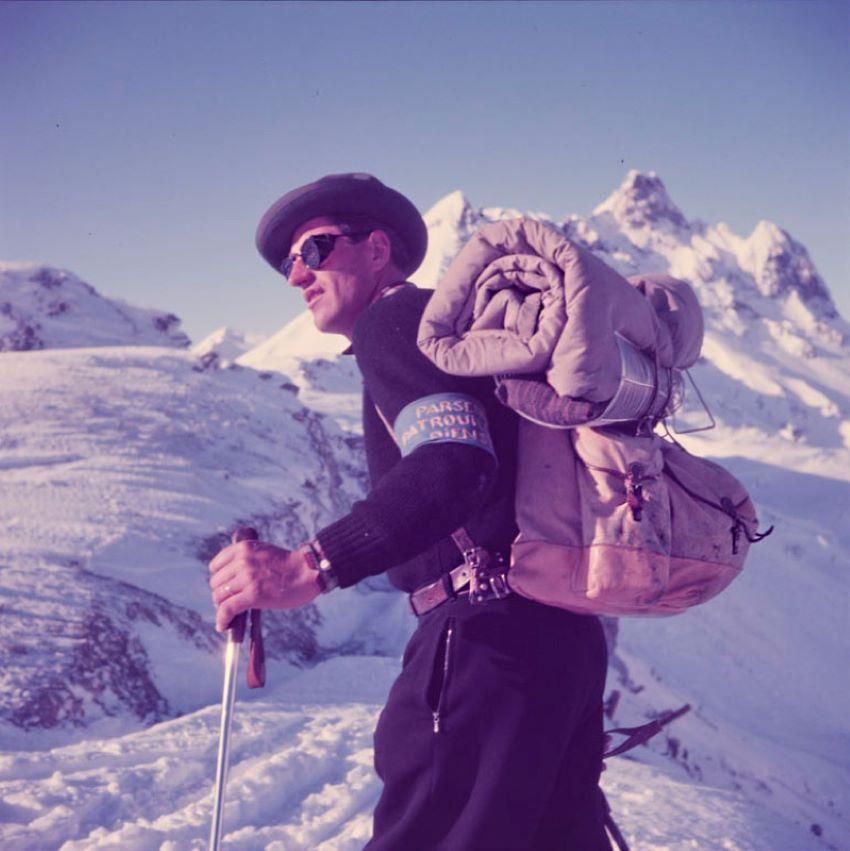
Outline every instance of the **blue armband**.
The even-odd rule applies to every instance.
[[[459,443],[478,447],[495,456],[484,405],[474,397],[459,393],[448,392],[430,395],[414,401],[402,409],[395,421],[394,428],[395,438],[403,457],[408,455],[421,445],[432,443]]]

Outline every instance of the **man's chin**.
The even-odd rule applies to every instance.
[[[326,333],[330,334],[341,333],[337,328],[334,322],[334,317],[330,316],[330,317],[324,315],[319,311],[311,311],[314,324],[318,331],[322,333]]]

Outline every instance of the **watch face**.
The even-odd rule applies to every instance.
[[[326,593],[339,586],[339,581],[333,571],[332,566],[327,558],[322,551],[318,541],[312,541],[304,544],[303,548],[308,565],[312,569],[318,572],[318,582],[321,589],[322,593]]]

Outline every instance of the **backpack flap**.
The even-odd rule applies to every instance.
[[[531,599],[577,612],[619,615],[670,614],[662,603],[670,572],[670,510],[663,474],[662,440],[654,436],[638,437],[588,428],[558,430],[519,420],[519,457],[516,502],[519,533],[513,545],[509,580],[512,589]]]
[[[579,461],[577,483],[582,516],[583,545],[587,552],[586,594],[588,598],[613,607],[642,608],[657,603],[666,589],[669,576],[670,534],[671,530],[670,508],[663,474],[662,441],[656,435],[640,436],[591,428],[579,428],[574,431],[573,443]]]

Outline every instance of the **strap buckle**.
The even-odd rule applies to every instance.
[[[486,548],[475,546],[463,551],[463,557],[470,570],[469,595],[469,602],[474,605],[493,599],[501,599],[513,593],[508,584],[507,569],[502,554],[491,554]]]

